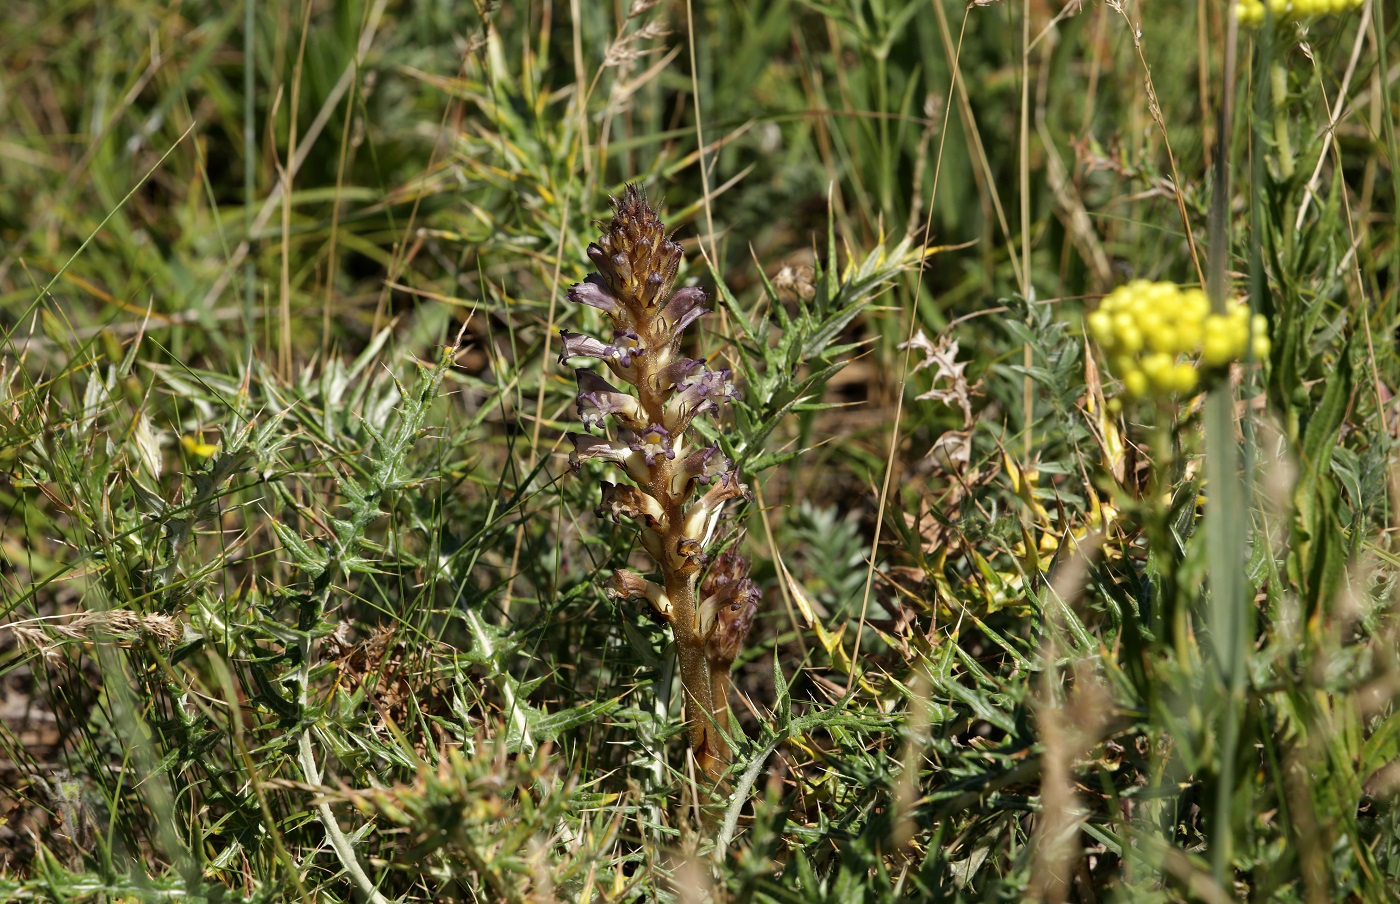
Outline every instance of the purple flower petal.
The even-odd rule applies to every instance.
[[[705,371],[697,375],[690,375],[678,385],[679,390],[667,403],[665,413],[666,427],[678,435],[686,429],[694,417],[703,412],[715,409],[722,402],[736,397],[737,393],[729,378],[731,373],[727,368],[716,371]]]
[[[648,467],[653,466],[659,458],[673,459],[675,455],[670,432],[660,425],[649,425],[642,430],[634,434],[631,440],[630,448],[642,454]]]
[[[655,498],[634,487],[606,482],[603,482],[602,502],[596,512],[597,516],[609,518],[615,523],[620,523],[623,516],[627,517],[652,530],[661,531],[666,530],[666,518],[663,510]]]
[[[608,347],[599,340],[584,334],[561,330],[560,334],[563,342],[563,347],[560,354],[559,363],[564,365],[570,357],[590,357],[604,359],[608,357],[607,351]]]
[[[685,457],[675,471],[672,478],[672,492],[679,496],[688,497],[694,483],[707,485],[731,468],[732,464],[720,451],[718,443],[710,446],[699,448]]]
[[[633,330],[624,328],[615,331],[613,344],[606,346],[605,353],[611,362],[616,361],[615,370],[631,368],[634,359],[646,353],[646,349],[637,333]]]
[[[583,461],[594,459],[601,459],[614,462],[626,466],[633,453],[632,447],[627,442],[610,440],[586,434],[570,433],[566,435],[574,447],[570,455],[571,470],[578,471]]]
[[[580,419],[587,429],[602,429],[606,415],[613,415],[620,425],[636,430],[644,423],[644,414],[637,399],[629,394],[621,391],[593,372],[579,369],[576,373],[579,390],[576,401]]]
[[[667,392],[675,387],[688,385],[692,380],[693,372],[703,367],[703,361],[691,358],[679,358],[662,368],[654,378],[653,385],[657,392]]]
[[[610,291],[602,276],[595,273],[588,276],[584,281],[571,286],[567,293],[570,301],[581,304],[591,306],[603,311],[615,319],[622,314],[622,308],[618,300]]]
[[[699,317],[710,311],[703,306],[706,300],[706,293],[701,287],[686,287],[677,291],[666,305],[660,316],[664,330],[674,339],[678,339],[681,333]]]

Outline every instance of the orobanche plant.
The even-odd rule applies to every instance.
[[[723,775],[728,761],[729,672],[752,623],[761,595],[748,575],[749,563],[733,550],[707,556],[727,501],[749,494],[734,465],[716,445],[699,442],[692,427],[697,416],[711,415],[737,394],[728,369],[709,369],[703,361],[680,355],[684,331],[707,311],[705,291],[695,286],[671,292],[682,258],[682,247],[671,238],[639,188],[631,185],[613,202],[614,216],[588,254],[598,270],[568,290],[570,301],[600,309],[613,323],[611,342],[563,330],[562,363],[573,357],[600,359],[614,378],[632,389],[622,390],[594,371],[578,369],[578,413],[585,427],[604,434],[572,433],[571,466],[576,470],[589,458],[614,462],[636,486],[603,482],[599,515],[618,521],[625,516],[638,524],[642,545],[659,568],[659,583],[625,568],[614,571],[608,591],[617,598],[645,598],[672,628],[680,667],[689,742],[700,769],[713,781]]]

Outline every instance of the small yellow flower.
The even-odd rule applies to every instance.
[[[187,434],[181,437],[180,443],[185,452],[195,457],[203,459],[207,459],[213,456],[217,451],[217,446],[212,444],[202,442]]]

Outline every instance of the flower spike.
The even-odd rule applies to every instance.
[[[620,522],[625,518],[637,525],[640,544],[655,562],[661,578],[655,583],[627,570],[614,571],[607,588],[612,598],[645,598],[673,629],[682,679],[689,741],[702,771],[713,781],[723,776],[729,755],[727,739],[729,672],[755,616],[760,596],[743,557],[729,550],[717,557],[702,582],[710,544],[727,502],[749,492],[717,444],[701,445],[690,434],[696,418],[715,415],[725,403],[739,397],[728,369],[707,369],[703,361],[678,355],[686,330],[708,311],[704,289],[693,286],[672,291],[684,254],[637,187],[629,185],[613,203],[614,213],[604,232],[586,250],[597,270],[568,290],[568,300],[606,313],[613,327],[612,343],[563,330],[560,364],[578,356],[599,359],[622,385],[615,385],[591,370],[577,370],[579,418],[585,428],[596,431],[616,427],[612,438],[571,433],[573,470],[592,458],[619,464],[637,486],[603,483],[598,516]]]

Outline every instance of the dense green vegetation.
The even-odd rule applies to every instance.
[[[1396,531],[1400,234],[1396,8],[1375,0],[1330,16],[1234,28],[1223,3],[952,3],[935,0],[242,3],[16,2],[0,21],[0,900],[125,900],[1231,901],[1394,901],[1400,894],[1400,664]],[[742,396],[697,428],[735,460],[753,494],[730,512],[764,602],[735,668],[730,773],[716,786],[689,760],[670,630],[642,604],[607,594],[613,568],[648,569],[634,527],[597,516],[606,465],[568,466],[576,390],[558,330],[599,334],[601,312],[563,300],[593,266],[586,252],[625,182],[641,185],[685,249],[681,281],[710,291],[716,310],[691,329],[685,353],[731,369]],[[1089,326],[1104,296],[1136,279],[1173,283],[1260,314],[1267,341],[1192,346],[1165,301]]]

